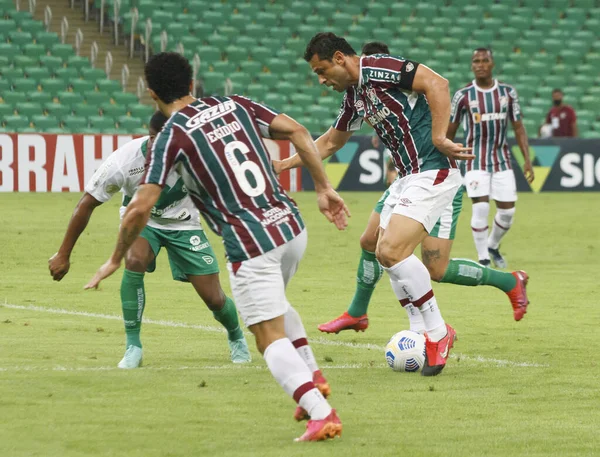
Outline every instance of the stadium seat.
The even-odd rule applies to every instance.
[[[73,105],[72,109],[74,114],[83,118],[89,118],[87,117],[98,115],[98,106],[91,105],[84,103]]]
[[[136,103],[138,104],[133,104],[128,106],[127,111],[132,117],[140,118],[143,119],[150,118],[153,114],[155,110],[152,106]]]
[[[72,133],[79,133],[83,129],[88,127],[88,120],[79,116],[75,115],[67,115],[63,117],[62,122],[64,126],[65,130],[66,130]]]
[[[113,117],[103,116],[90,116],[89,119],[90,128],[97,132],[104,133],[108,133],[116,129],[115,123],[115,119]]]
[[[72,114],[72,110],[70,106],[59,104],[61,103],[49,103],[44,105],[44,109],[48,114],[56,118],[62,120],[66,115]]]
[[[3,103],[0,103],[0,119],[2,119],[7,116],[15,115],[15,111],[12,105]]]
[[[76,93],[65,91],[57,93],[57,97],[60,102],[65,105],[72,106],[83,103],[84,99],[82,95]]]
[[[35,115],[30,118],[37,131],[45,132],[51,129],[55,129],[59,128],[59,123],[56,118],[49,116],[39,115]]]
[[[73,56],[67,58],[67,66],[74,68],[76,68],[81,71],[82,68],[89,67],[90,63],[87,57],[77,56],[73,55]]]
[[[120,128],[130,131],[139,128],[143,123],[142,119],[125,116],[120,116],[122,117],[119,117],[117,122],[118,122]]]
[[[118,105],[107,102],[99,106],[102,112],[102,116],[113,118],[116,118],[126,113],[125,107]]]

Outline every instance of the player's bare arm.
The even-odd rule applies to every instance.
[[[453,141],[460,126],[460,122],[450,122],[448,126],[447,135],[446,133],[447,138]]]
[[[450,106],[449,84],[447,80],[422,64],[418,66],[412,86],[413,90],[417,92],[422,93],[426,96],[431,113],[432,123],[432,141],[435,147],[446,156],[456,160],[471,160],[476,157],[471,153],[471,148],[465,147],[459,143],[455,143],[447,137],[449,119],[450,119]]]
[[[158,200],[162,190],[161,186],[154,184],[142,184],[136,192],[133,198],[127,207],[120,228],[118,242],[112,255],[105,264],[101,266],[89,283],[84,287],[85,289],[96,288],[102,280],[111,275],[119,268],[126,253],[129,248],[137,238],[146,225],[150,216],[151,210]]]
[[[274,118],[269,127],[270,133],[272,138],[289,140],[295,147],[302,162],[307,168],[315,184],[315,188],[320,209],[330,222],[334,222],[337,228],[341,230],[347,226],[346,216],[350,215],[348,209],[341,198],[333,188],[330,183],[325,172],[319,153],[310,135],[306,128],[289,117],[281,114]]]
[[[529,147],[527,134],[524,126],[521,120],[512,122],[515,133],[516,140],[519,147],[523,155],[524,159],[524,166],[523,170],[525,177],[529,183],[533,182],[535,177],[534,172],[529,153]]]
[[[50,273],[55,281],[60,281],[68,272],[70,268],[70,255],[80,235],[84,231],[95,208],[102,204],[91,195],[85,192],[75,208],[70,220],[63,240],[58,252],[53,255],[48,261]]]
[[[320,136],[315,142],[317,149],[322,160],[324,160],[332,155],[344,146],[352,135],[353,132],[340,131],[331,126],[327,132]],[[298,154],[294,154],[294,155],[282,161],[275,161],[274,164],[275,171],[278,173],[285,170],[299,167],[303,165],[301,156]]]

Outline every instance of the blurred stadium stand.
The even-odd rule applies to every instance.
[[[515,86],[520,96],[525,125],[530,136],[535,136],[551,104],[550,92],[558,86],[565,92],[565,101],[577,110],[580,137],[600,137],[600,0],[504,0],[497,2],[478,0],[453,0],[422,2],[401,2],[358,0],[253,0],[175,0],[94,0],[86,3],[80,0],[73,3],[79,12],[111,36],[115,47],[123,48],[136,62],[162,50],[181,52],[193,62],[197,77],[197,92],[205,95],[236,93],[248,95],[294,117],[315,133],[324,132],[339,110],[341,95],[320,86],[302,57],[306,42],[318,31],[332,31],[345,36],[358,51],[364,42],[374,40],[387,41],[392,52],[424,63],[450,80],[452,92],[471,81],[470,56],[475,47],[490,47],[494,53],[496,78]],[[13,0],[0,0],[2,15],[0,22],[0,65],[3,73],[0,81],[2,129],[26,131],[122,131],[133,128],[133,134],[143,130],[153,106],[140,104],[136,94],[123,92],[120,84],[90,66],[90,60],[75,55],[74,46],[62,44],[59,35],[46,31],[43,22],[31,20],[31,13],[16,10]],[[137,129],[132,121],[124,122],[123,116],[139,120]],[[143,75],[138,73],[129,76],[135,82]]]

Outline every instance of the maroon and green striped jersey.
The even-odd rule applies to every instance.
[[[272,109],[241,96],[221,97],[217,96],[199,99],[172,115],[156,139],[147,160],[148,167],[141,183],[154,183],[163,186],[170,170],[174,168],[180,174],[193,201],[214,231],[223,237],[226,253],[230,262],[238,262],[261,255],[293,239],[304,229],[304,223],[295,202],[286,194],[273,171],[270,156],[262,138],[269,138],[269,126],[278,113]]]
[[[433,169],[455,168],[456,164],[436,149],[432,142],[432,126],[431,113],[425,96],[412,91],[412,85],[419,63],[399,57],[382,54],[377,54],[360,58],[360,73],[358,85],[347,88],[339,114],[333,125],[335,129],[343,131],[354,131],[359,129],[364,121],[372,126],[383,143],[391,152],[393,162],[401,177]]]
[[[516,122],[521,120],[521,113],[516,90],[512,86],[494,80],[494,86],[488,89],[480,89],[474,81],[465,87],[456,92],[452,100],[451,113],[451,122],[459,123],[464,119],[465,141],[466,146],[473,148],[473,153],[477,156],[474,160],[466,162],[466,170],[483,170],[491,172],[503,171],[512,168],[510,153],[506,141],[508,121]]]

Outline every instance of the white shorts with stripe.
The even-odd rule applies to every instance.
[[[244,261],[227,264],[234,301],[241,317],[247,327],[265,321],[273,319],[286,313],[290,306],[285,294],[286,286],[297,270],[307,244],[307,232],[305,228],[300,234],[290,241],[262,255]]]
[[[502,202],[513,202],[517,201],[517,193],[515,176],[513,169],[496,172],[490,172],[482,170],[475,170],[467,171],[464,178],[464,182],[469,198],[475,198],[487,196],[494,200]]]
[[[420,222],[428,233],[430,233],[442,215],[445,209],[450,206],[463,180],[458,169],[443,169],[441,170],[430,170],[415,174],[409,175],[395,181],[389,188],[390,193],[386,200],[381,214],[380,225],[383,229],[387,228],[392,214],[399,214]]]

